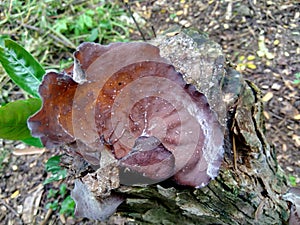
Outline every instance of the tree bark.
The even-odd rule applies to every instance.
[[[224,126],[225,140],[225,157],[218,177],[210,182],[208,186],[200,189],[186,188],[165,182],[160,184],[142,187],[122,186],[115,191],[126,196],[126,200],[118,209],[118,213],[125,217],[134,219],[127,224],[269,224],[286,224],[289,217],[288,203],[280,197],[287,191],[288,187],[286,176],[277,163],[275,150],[267,141],[264,132],[263,104],[261,100],[261,92],[252,82],[243,79],[241,74],[234,70],[225,62],[225,58],[219,45],[209,40],[206,35],[191,30],[182,32],[173,31],[150,42],[159,47],[162,55],[170,60],[178,71],[183,74],[186,81],[193,84],[206,95],[212,108],[217,113],[220,123]]]

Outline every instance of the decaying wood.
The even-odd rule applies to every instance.
[[[154,185],[140,187],[128,186],[121,186],[114,190],[114,194],[121,194],[126,200],[119,206],[117,213],[123,217],[132,218],[132,224],[272,224],[286,224],[289,218],[289,209],[288,204],[281,196],[288,191],[288,186],[286,176],[277,163],[275,149],[267,142],[264,131],[263,107],[260,90],[252,83],[243,79],[242,75],[227,65],[221,47],[214,42],[210,41],[207,35],[191,31],[172,31],[150,42],[159,47],[161,55],[172,62],[176,69],[183,74],[186,82],[195,85],[199,91],[205,94],[211,107],[217,115],[220,123],[223,127],[225,138],[225,154],[223,163],[218,177],[202,189],[186,188],[167,181]]]
[[[139,224],[177,224],[179,220],[181,224],[285,224],[289,217],[288,203],[280,198],[288,189],[285,174],[277,164],[275,150],[267,141],[264,132],[263,106],[259,89],[252,83],[243,79],[241,74],[229,67],[225,62],[225,58],[219,45],[209,40],[206,35],[191,31],[187,31],[159,37],[151,43],[160,47],[162,56],[169,59],[178,71],[184,75],[186,81],[193,84],[208,97],[209,103],[217,114],[220,122],[224,127],[226,142],[225,156],[219,176],[206,187],[199,189],[176,187],[170,187],[168,183],[155,185],[147,187],[122,187],[116,191],[129,196],[124,204],[118,210],[121,215],[132,218]]]

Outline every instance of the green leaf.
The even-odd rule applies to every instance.
[[[94,16],[95,14],[95,10],[88,9],[90,10],[86,10],[85,14],[89,15],[90,16]]]
[[[58,155],[54,156],[48,159],[48,161],[46,163],[45,168],[47,172],[49,172],[54,173],[59,171],[60,169],[61,171],[61,166],[59,165],[60,161],[61,155]]]
[[[94,28],[91,32],[90,36],[87,38],[87,41],[91,42],[95,41],[98,37],[99,36],[98,29],[96,28]]]
[[[84,14],[84,22],[86,26],[86,27],[91,28],[93,27],[93,21],[92,17],[88,16],[89,15]]]
[[[59,208],[58,199],[53,202],[47,203],[46,205],[46,209],[51,209],[55,211],[56,210]]]
[[[48,199],[51,198],[57,197],[55,196],[58,194],[58,190],[50,189],[47,196]]]
[[[44,147],[44,146],[39,138],[29,137],[31,138],[29,138],[22,140],[21,141],[28,145],[29,145],[41,148]]]
[[[38,89],[45,71],[41,65],[35,60],[33,56],[29,53],[22,47],[15,42],[9,39],[4,39],[4,47],[0,47],[0,62],[7,73],[14,82],[21,88],[33,96],[38,97],[39,99]]]
[[[24,140],[28,139],[32,137],[29,130],[27,126],[27,119],[36,112],[36,111],[40,109],[42,103],[40,99],[34,98],[26,100],[18,100],[14,102],[9,103],[4,106],[0,107],[0,138],[4,139],[17,140]]]
[[[98,17],[101,18],[104,16],[105,12],[104,8],[100,7],[97,7],[96,10],[98,13]]]
[[[99,25],[100,28],[106,30],[110,30],[112,27],[110,21],[104,20],[102,20]]]
[[[59,188],[59,192],[62,197],[64,197],[67,192],[67,188],[66,184],[62,183],[64,184],[61,184]]]
[[[64,169],[63,169],[59,170],[59,171],[52,174],[51,177],[50,177],[43,182],[44,186],[46,184],[52,183],[52,182],[61,180],[65,178],[66,178],[67,174],[67,171]]]
[[[67,27],[68,22],[67,19],[63,18],[65,19],[56,20],[56,22],[54,26],[53,27],[56,32],[61,33],[68,30],[68,25]]]
[[[76,27],[81,31],[85,30],[84,29],[85,23],[84,15],[83,15],[79,16],[79,17],[76,24],[77,26]]]
[[[7,35],[0,35],[0,47],[5,47],[5,42],[4,44],[5,39],[8,39],[10,37]]]
[[[56,181],[58,181],[65,178],[67,175],[67,170],[64,169],[59,165],[60,161],[60,157],[62,156],[54,156],[49,159],[48,160],[45,166],[46,171],[52,173],[50,178],[49,176],[49,178],[45,180],[43,184],[47,184]]]
[[[289,175],[289,179],[291,186],[295,186],[293,187],[297,186],[296,177],[295,177],[291,175]]]
[[[68,196],[67,196],[61,204],[61,208],[59,213],[61,214],[74,215],[75,206],[75,202],[74,201],[71,197],[70,195]]]

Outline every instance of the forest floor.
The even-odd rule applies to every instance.
[[[298,1],[261,1],[257,0],[249,1],[238,0],[234,1],[229,0],[223,1],[200,1],[184,0],[178,1],[159,0],[155,1],[130,1],[130,7],[141,28],[142,32],[146,39],[150,39],[175,25],[186,27],[193,27],[209,34],[210,38],[221,45],[228,60],[236,65],[236,69],[242,73],[244,77],[255,83],[262,91],[263,100],[265,104],[264,112],[267,137],[276,149],[279,164],[289,177],[290,181],[295,185],[300,186],[300,83],[300,56],[300,14]],[[22,224],[33,219],[34,224],[97,224],[93,221],[76,219],[59,215],[58,211],[46,209],[47,197],[51,189],[56,189],[60,186],[58,182],[46,185],[42,184],[48,175],[45,170],[44,166],[48,158],[59,153],[46,150],[38,150],[26,147],[25,152],[37,151],[41,154],[25,155],[17,148],[24,145],[17,142],[2,140],[0,144],[2,163],[0,170],[0,224]],[[130,40],[142,40],[141,35],[136,28],[132,28],[130,34]],[[28,205],[38,204],[37,209],[29,215],[35,218],[27,218],[25,210],[29,210]],[[21,92],[17,89],[11,91],[12,99],[17,99]],[[122,224],[123,220],[116,217],[110,224]]]

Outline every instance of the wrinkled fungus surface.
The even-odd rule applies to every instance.
[[[199,187],[205,186],[212,178],[216,177],[223,157],[223,135],[220,124],[208,104],[206,97],[193,86],[186,83],[183,78],[166,59],[161,57],[158,48],[146,43],[118,43],[105,46],[93,43],[82,43],[74,54],[74,65],[62,73],[49,73],[45,75],[39,91],[43,101],[43,108],[35,115],[29,119],[28,123],[33,135],[41,138],[46,147],[52,147],[62,145],[69,145],[72,153],[79,154],[87,161],[93,165],[99,165],[101,152],[109,150],[117,160],[120,168],[137,173],[156,182],[172,177],[178,184]]]
[[[75,200],[76,203],[75,216],[80,217],[85,217],[96,220],[103,220],[101,221],[108,219],[116,210],[119,205],[123,202],[123,198],[122,197],[113,195],[99,201],[94,197],[89,189],[85,184],[78,180],[75,180],[75,184],[74,188],[71,193],[71,197]]]

